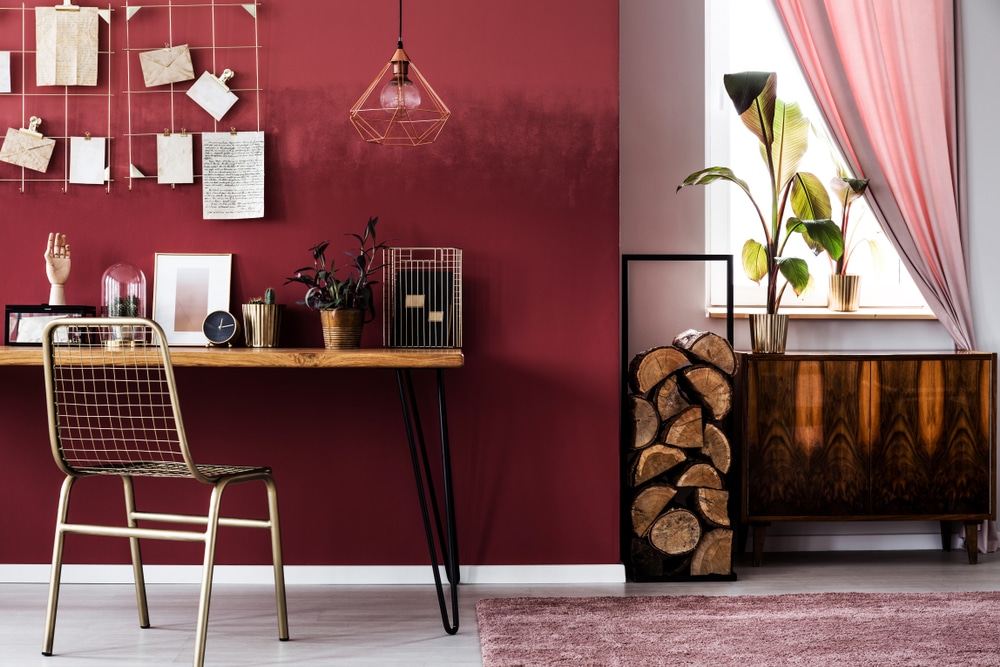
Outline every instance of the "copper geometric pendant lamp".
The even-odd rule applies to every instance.
[[[450,116],[451,112],[410,60],[403,48],[402,33],[402,0],[399,0],[399,38],[396,51],[390,60],[350,111],[351,121],[363,139],[367,142],[383,145],[424,145],[435,141]]]

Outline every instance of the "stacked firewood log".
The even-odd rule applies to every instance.
[[[714,333],[691,330],[679,334],[670,346],[655,347],[635,356],[629,366],[629,390],[625,414],[626,440],[623,444],[624,482],[623,495],[626,507],[627,566],[636,580],[677,579],[710,575],[732,575],[733,526],[729,516],[729,493],[725,479],[733,461],[725,420],[733,405],[733,379],[738,361],[729,342]]]

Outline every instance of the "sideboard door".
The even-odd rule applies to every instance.
[[[872,454],[872,515],[879,517],[912,516],[991,515],[993,508],[993,411],[994,362],[988,358],[951,355],[947,357],[901,360],[881,359],[873,365],[872,412],[876,446]]]
[[[745,359],[744,461],[743,466],[744,520],[768,521],[772,519],[820,517],[850,518],[868,515],[870,511],[871,434],[869,428],[870,362],[856,359],[790,359],[779,356],[747,355]]]

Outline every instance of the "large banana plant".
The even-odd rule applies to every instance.
[[[835,261],[843,254],[844,244],[842,232],[831,218],[832,211],[829,195],[821,180],[811,173],[797,171],[808,146],[809,123],[796,103],[783,103],[776,95],[776,73],[743,72],[724,75],[724,85],[743,123],[759,140],[762,157],[768,170],[770,186],[770,207],[763,210],[750,191],[749,186],[726,167],[712,167],[690,174],[676,190],[691,185],[705,185],[721,180],[735,184],[747,195],[759,216],[764,236],[763,241],[748,239],[742,248],[742,265],[747,276],[759,284],[765,278],[767,293],[766,308],[769,315],[777,312],[786,287],[790,285],[798,296],[804,292],[811,280],[808,265],[802,258],[784,256],[786,245],[794,233],[806,236],[810,246],[827,252]],[[786,216],[786,205],[791,203],[791,215]]]

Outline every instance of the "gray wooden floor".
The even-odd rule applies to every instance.
[[[968,565],[963,552],[902,552],[767,554],[761,569],[738,563],[736,582],[667,583],[579,585],[460,585],[460,630],[456,636],[444,634],[432,586],[295,586],[288,589],[291,642],[277,642],[271,588],[262,586],[216,585],[213,595],[206,665],[260,665],[416,667],[420,666],[481,665],[474,607],[479,598],[513,596],[655,595],[725,595],[839,591],[941,591],[1000,590],[1000,554],[980,555],[979,565]],[[190,664],[198,588],[188,585],[155,585],[148,588],[152,628],[142,631],[137,626],[133,588],[120,585],[67,585],[63,587],[53,657],[40,655],[46,586],[38,584],[0,584],[0,666],[25,667],[136,666]]]

